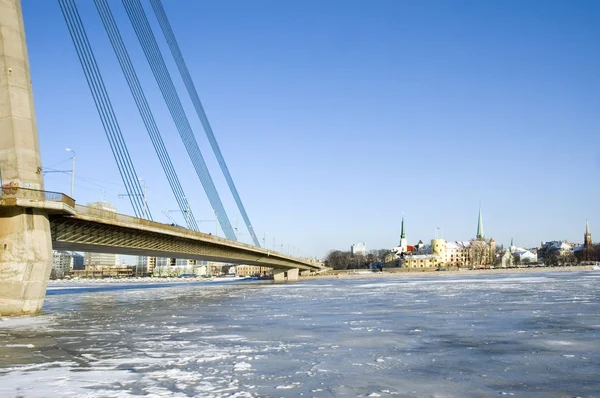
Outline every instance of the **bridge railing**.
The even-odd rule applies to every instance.
[[[256,250],[269,251],[241,242],[234,242],[225,238],[217,236],[207,232],[194,231],[181,226],[176,226],[155,221],[147,220],[105,209],[97,207],[93,207],[81,205],[77,205],[75,208],[77,215],[97,218],[103,220],[112,220],[116,222],[127,224],[140,225],[156,228],[160,228],[160,230],[167,230],[179,233],[183,233],[192,235],[201,234],[205,237],[209,234],[211,241],[230,244],[234,244],[239,247]]]
[[[72,198],[62,193],[49,191],[38,190],[26,188],[9,186],[2,186],[0,198],[5,199],[25,199],[37,201],[42,201],[61,202],[73,208],[75,207],[75,200]]]
[[[132,216],[101,208],[81,205],[77,205],[76,210],[78,215],[93,217],[106,220],[113,220],[119,222],[131,224],[143,225],[151,227],[158,227],[163,230],[169,230],[181,233],[182,232],[193,234],[198,232],[179,226],[175,226],[168,224],[148,220]],[[229,242],[227,239],[216,236],[209,233],[204,233],[200,232],[200,233],[211,236],[213,241]]]

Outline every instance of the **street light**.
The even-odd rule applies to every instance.
[[[218,217],[216,212],[214,212],[215,214],[215,219],[213,220],[209,219],[203,220],[195,220],[199,223],[206,222],[215,222],[215,236],[218,236]]]
[[[69,148],[66,148],[65,150],[72,153],[72,159],[71,157],[72,163],[72,168],[71,172],[72,176],[71,181],[71,198],[74,199],[74,192],[75,172],[75,168],[76,156],[75,151]]]
[[[148,212],[146,198],[146,182],[144,179],[138,178],[138,180],[142,183],[143,191],[143,196],[144,210],[144,214],[147,219],[149,218],[148,216]]]
[[[215,215],[215,235],[218,236],[218,221],[219,221],[217,212],[215,211],[217,210],[213,210]]]
[[[149,215],[147,203],[146,199],[147,187],[146,182],[143,178],[138,178],[138,181],[142,183],[142,195],[138,193],[128,194],[118,194],[117,196],[121,198],[124,197],[137,197],[142,196],[143,201],[143,215],[146,219],[150,219]],[[135,207],[134,210],[135,212]]]

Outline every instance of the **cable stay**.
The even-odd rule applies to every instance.
[[[194,135],[191,127],[161,53],[142,6],[139,0],[122,0],[124,6],[149,64],[165,101],[197,174],[201,182],[217,218],[226,237],[232,240],[236,240],[236,236],[222,203]]]
[[[244,221],[256,247],[261,246],[250,221],[221,151],[199,97],[195,86],[192,79],[169,21],[163,7],[161,0],[149,0],[152,6],[166,40],[189,95],[192,101],[197,114],[201,122],[211,146],[239,210]]]
[[[189,229],[199,231],[198,226],[189,206],[188,202],[159,130],[129,55],[107,0],[94,0],[98,12],[102,21],[134,99],[139,112],[156,152],[171,188]]]
[[[61,10],[81,64],[91,93],[116,162],[136,217],[152,219],[150,212],[145,210],[143,202],[143,192],[128,150],[124,140],[109,97],[77,8],[73,0],[58,0]]]

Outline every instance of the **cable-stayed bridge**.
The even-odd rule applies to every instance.
[[[52,249],[185,258],[260,265],[273,268],[276,280],[295,280],[299,271],[314,271],[320,268],[306,261],[261,248],[208,120],[168,19],[160,0],[150,1],[177,67],[221,169],[254,244],[250,245],[236,241],[236,235],[196,140],[190,124],[140,0],[121,0],[191,162],[227,239],[200,232],[144,92],[107,0],[93,0],[96,8],[176,201],[185,219],[187,229],[154,222],[111,101],[74,0],[57,0],[74,46],[135,216],[129,216],[78,205],[66,194],[45,192],[24,28],[20,0],[0,0],[0,175],[2,186],[0,201],[0,314],[31,314],[41,311],[52,263]]]

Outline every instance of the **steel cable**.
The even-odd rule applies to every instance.
[[[109,5],[106,0],[94,0],[97,9],[120,65],[141,116],[171,188],[188,227],[193,230],[198,230],[197,223],[189,206],[186,197],[163,140],[136,73]]]
[[[149,0],[152,6],[166,40],[192,102],[223,173],[236,203],[255,245],[260,248],[260,244],[232,178],[210,124],[184,59],[173,31],[163,7],[161,0]]]
[[[133,209],[136,216],[152,219],[149,209],[144,205],[142,189],[125,143],[109,97],[96,61],[76,6],[72,0],[58,0],[61,10],[81,64],[91,93],[98,112],[110,146]]]
[[[200,150],[182,105],[155,38],[139,0],[122,0],[124,6],[149,64],[165,101],[199,178],[219,223],[227,238],[232,240],[236,239],[235,233],[232,227]]]

